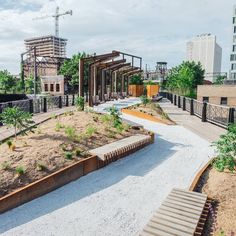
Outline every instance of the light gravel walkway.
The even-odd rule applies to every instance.
[[[213,150],[208,142],[181,126],[169,126],[139,119],[125,114],[124,118],[143,125],[157,134],[155,143],[133,154],[106,167],[81,178],[55,191],[22,206],[0,215],[0,234],[16,236],[20,235],[41,236],[58,235],[65,236],[87,236],[105,235],[120,236],[137,235],[143,228],[164,199],[173,187],[187,189],[190,185],[196,173],[213,155]]]

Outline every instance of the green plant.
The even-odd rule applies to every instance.
[[[75,103],[76,106],[78,110],[83,111],[84,111],[85,102],[84,97],[79,96],[79,97],[76,98]]]
[[[2,123],[3,123],[9,127],[14,127],[15,138],[16,136],[17,138],[17,131],[23,131],[23,129],[29,129],[32,125],[35,122],[32,120],[32,116],[30,113],[22,111],[18,107],[14,107],[12,108],[6,108],[0,116],[1,120],[2,118]]]
[[[214,167],[219,171],[224,171],[225,169],[229,169],[230,171],[234,171],[236,166],[236,159],[235,161],[236,153],[236,125],[234,124],[235,125],[230,125],[227,133],[223,135],[221,135],[218,141],[213,144],[216,148],[218,153],[218,156],[214,159],[213,164]]]
[[[77,136],[76,133],[76,129],[73,127],[69,126],[65,128],[65,133],[68,137],[70,140],[74,141],[75,140]]]
[[[98,132],[97,131],[97,129],[96,128],[92,126],[88,126],[86,130],[86,132],[85,132],[88,137],[92,137],[94,133]]]
[[[113,127],[115,127],[115,128],[121,125],[122,124],[122,120],[121,119],[119,110],[114,106],[113,106],[109,108],[110,115],[112,118],[113,123]]]
[[[10,169],[10,164],[9,163],[5,161],[5,163],[4,161],[1,165],[1,169],[3,170],[7,170]]]
[[[66,159],[68,160],[72,160],[73,158],[73,153],[71,152],[65,152],[64,154]]]
[[[56,124],[55,131],[58,132],[60,131],[60,129],[64,128],[64,125],[60,124],[62,123],[57,122]]]
[[[47,169],[45,164],[41,162],[37,162],[36,167],[37,165],[37,170],[39,171],[43,171]]]
[[[8,146],[9,150],[13,144],[14,143],[10,140],[6,140],[8,141],[6,142]]]
[[[57,118],[56,114],[52,114],[51,117],[51,119],[56,119]]]
[[[78,148],[75,150],[75,155],[78,157],[80,157],[82,153],[82,150]]]
[[[22,175],[25,174],[25,170],[24,167],[20,166],[17,166],[15,170],[18,175]]]
[[[129,84],[132,85],[143,85],[143,83],[144,83],[142,78],[140,74],[138,75],[133,75],[130,79]]]
[[[150,103],[151,103],[151,100],[146,96],[141,96],[140,98],[143,105],[145,106]]]

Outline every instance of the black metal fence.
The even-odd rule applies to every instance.
[[[11,107],[18,107],[22,110],[26,112],[30,112],[32,114],[42,113],[49,112],[55,110],[60,109],[64,107],[73,106],[75,103],[75,95],[65,95],[63,96],[53,96],[43,97],[32,99],[23,100],[8,102],[4,103],[0,103],[0,113],[2,113],[6,108]],[[1,126],[1,121],[0,124]]]
[[[215,124],[224,128],[228,128],[229,124],[236,123],[236,112],[235,108],[230,107],[226,106],[217,105],[204,102],[197,101],[197,100],[185,97],[170,93],[166,92],[166,93],[161,92],[163,93],[161,95],[165,97],[169,100],[175,105],[184,110],[189,111],[190,115],[194,115],[198,117],[203,121],[201,122],[209,122]]]

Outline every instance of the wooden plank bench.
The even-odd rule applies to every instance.
[[[103,146],[92,150],[90,150],[90,154],[98,156],[99,160],[99,165],[100,167],[104,166],[125,156],[132,153],[137,150],[151,143],[152,143],[152,139],[150,135],[137,134],[132,136],[131,136]]]
[[[178,189],[174,188],[159,208],[154,214],[153,218],[149,222],[140,234],[140,236],[186,236],[201,235],[203,228],[209,209],[209,202],[207,198],[207,195],[199,193]]]

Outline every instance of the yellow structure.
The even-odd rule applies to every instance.
[[[157,95],[159,92],[160,86],[158,85],[148,85],[146,86],[147,92],[147,96],[148,98],[152,98],[152,97]]]

